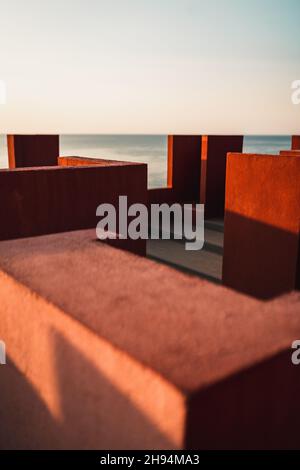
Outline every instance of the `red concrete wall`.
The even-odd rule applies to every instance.
[[[158,204],[165,203],[172,204],[178,202],[175,194],[172,188],[153,188],[148,190],[148,203],[151,204]]]
[[[218,217],[223,217],[224,213],[225,189],[226,167],[226,156],[228,152],[241,152],[243,147],[243,136],[174,136],[170,135],[168,138],[168,188],[153,189],[149,190],[149,203],[169,203],[200,202],[205,204],[205,214],[207,218]]]
[[[281,152],[280,150],[280,155],[283,156],[300,156],[300,149],[299,151],[297,150],[282,150]]]
[[[57,158],[59,155],[59,135],[7,135],[9,168],[29,167],[40,166],[53,166],[57,165]]]
[[[99,219],[96,215],[96,209],[100,203],[112,203],[118,211],[118,195],[128,195],[128,205],[139,201],[147,205],[147,166],[142,164],[129,164],[123,163],[118,165],[85,167],[49,167],[7,170],[0,171],[0,217],[3,222],[0,226],[0,239],[10,239],[87,228],[95,228]],[[133,244],[138,252],[145,253],[145,240],[136,240]],[[132,246],[132,241],[110,242],[119,244]]]
[[[292,136],[292,150],[300,150],[300,136]]]
[[[228,152],[242,152],[243,148],[243,136],[203,136],[202,146],[201,167],[201,203],[205,204],[205,218],[223,217],[224,213],[225,193],[226,167],[226,157]]]
[[[202,141],[200,136],[170,135],[172,136],[168,136],[168,186],[173,188],[173,191],[177,202],[195,202],[199,201],[200,193],[201,156]]]
[[[172,145],[174,136],[169,136],[168,171],[168,181],[170,186],[163,188],[148,189],[148,204],[157,204],[166,203],[171,204],[179,202],[183,199],[185,199],[184,193],[184,189],[182,189],[178,183],[180,173],[179,169],[181,165],[185,170],[189,172],[189,166],[182,165],[184,151],[177,153],[173,155],[173,150]],[[68,156],[58,157],[58,166],[110,166],[119,165],[120,162],[113,160],[98,159],[87,157]],[[174,161],[175,174],[177,171],[177,187],[172,187],[173,175],[173,165]],[[196,165],[192,164],[192,169],[194,169]],[[195,143],[199,143],[198,137]],[[127,162],[129,165],[133,163]],[[191,160],[191,154],[189,154]],[[190,178],[192,175],[188,175]]]
[[[291,362],[291,352],[288,348],[273,357],[235,375],[227,378],[221,383],[199,392],[191,399],[187,423],[187,447],[192,449],[199,448],[209,450],[265,450],[300,449],[300,443],[295,421],[292,417],[294,411],[298,416],[300,408],[296,398],[300,391],[300,385],[297,368]],[[199,434],[199,422],[205,431]],[[297,435],[292,436],[291,430]],[[293,403],[292,407],[288,403]]]
[[[7,346],[8,364],[0,367],[0,447],[5,448],[140,449],[173,448],[204,449],[249,449],[300,448],[299,424],[300,416],[300,370],[291,363],[291,344],[300,332],[300,296],[294,293],[266,302],[245,296],[226,288],[186,275],[175,270],[95,241],[93,229],[38,237],[0,242],[0,313],[1,335]]]
[[[57,164],[60,166],[119,166],[120,164],[124,164],[124,162],[114,160],[101,159],[88,157],[68,156],[60,156],[57,160]],[[132,164],[132,162],[125,162],[128,165]]]
[[[175,203],[198,202],[200,195],[201,154],[202,143],[201,136],[168,135],[168,154],[167,187],[161,188],[149,189],[148,193],[149,203],[153,203],[157,204],[166,203],[171,204]]]
[[[298,246],[299,240],[300,198],[300,159],[296,157],[291,157],[263,155],[229,154],[227,160],[226,193],[224,239],[223,278],[223,283],[230,287],[257,297],[266,298],[294,289],[297,283],[299,260]]]

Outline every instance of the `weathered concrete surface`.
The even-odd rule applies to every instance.
[[[59,135],[7,135],[8,152],[9,168],[31,167],[42,166],[53,166],[57,165],[57,159],[59,155]]]
[[[300,136],[292,136],[292,147],[291,145],[292,150],[300,150]]]
[[[299,254],[298,250],[299,238],[300,203],[300,159],[296,157],[238,154],[229,154],[227,158],[226,204],[224,239],[223,278],[224,284],[240,291],[263,298],[267,298],[294,289],[298,282],[297,278],[299,274]]]
[[[183,438],[183,398],[177,389],[151,370],[88,329],[61,310],[0,272],[0,290],[3,301],[1,309],[2,337],[4,337],[9,350],[8,364],[0,369],[1,400],[0,405],[0,449],[24,449],[97,449],[174,447],[179,446]],[[98,307],[98,315],[102,315],[100,300]]]
[[[96,209],[100,203],[110,203],[114,205],[118,215],[118,199],[120,195],[128,195],[128,205],[139,202],[147,205],[147,166],[143,164],[135,164],[123,162],[118,163],[114,162],[103,166],[67,167],[62,166],[6,170],[0,170],[0,217],[3,222],[0,227],[0,240],[25,237],[85,228],[95,228],[99,219],[96,215]],[[137,240],[133,242],[129,240],[117,240],[115,243],[124,247],[128,244],[129,248],[133,247],[138,253],[145,254],[146,246],[145,240]]]
[[[212,136],[203,136],[202,141],[201,170],[201,183],[200,202],[205,204],[205,217],[207,218],[224,217],[225,192],[226,168],[226,157],[228,152],[242,152],[243,148],[243,136]]]
[[[0,368],[1,390],[0,412],[1,426],[1,447],[50,448],[175,448],[300,448],[298,423],[300,416],[300,371],[291,364],[291,342],[300,335],[300,296],[296,293],[268,302],[262,302],[195,278],[95,241],[93,231],[80,231],[4,242],[0,243],[0,303],[1,335],[7,346],[9,364]]]

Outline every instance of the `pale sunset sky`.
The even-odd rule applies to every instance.
[[[300,0],[86,0],[0,0],[0,79],[6,83],[7,103],[0,106],[0,133],[135,133],[208,133],[291,134],[300,132],[300,106],[293,105],[291,99],[291,83],[300,78]]]

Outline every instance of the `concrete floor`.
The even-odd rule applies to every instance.
[[[192,273],[216,283],[221,283],[222,277],[223,245],[224,233],[224,221],[221,219],[212,219],[205,222],[205,243],[203,249],[198,251],[189,251],[185,250],[185,244],[184,240],[147,240],[147,256],[152,259],[172,266],[183,271]]]

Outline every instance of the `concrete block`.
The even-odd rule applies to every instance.
[[[292,150],[300,150],[300,136],[292,136]]]
[[[299,249],[300,191],[300,159],[296,157],[262,155],[228,154],[227,161],[226,192],[224,236],[223,284],[251,295],[263,298],[275,296],[294,289],[299,281]]]
[[[202,141],[201,136],[171,135],[168,138],[168,187],[172,187],[177,202],[195,202],[199,201],[200,191],[201,153]]]
[[[8,152],[9,168],[32,167],[49,166],[53,166],[57,165],[57,158],[59,155],[59,135],[7,135]]]
[[[190,136],[168,135],[168,188],[149,189],[149,202],[158,204],[164,202],[170,204],[177,202],[182,203],[186,202],[201,203],[205,204],[205,213],[207,218],[223,217],[224,213],[225,189],[226,165],[226,156],[228,152],[241,152],[243,147],[243,136]]]
[[[167,188],[157,188],[148,190],[149,202],[157,204],[166,203],[170,204],[179,203],[198,202],[200,193],[201,148],[202,143],[201,136],[181,135],[168,135]]]
[[[271,301],[263,302],[179,272],[167,267],[94,241],[89,230],[0,242],[0,308],[1,338],[6,342],[8,363],[0,368],[0,444],[1,448],[136,449],[172,449],[177,448],[200,449],[267,449],[300,448],[298,425],[300,417],[300,372],[291,362],[291,343],[298,338],[300,327],[300,294],[292,293]]]
[[[205,218],[215,218],[224,216],[225,192],[226,168],[226,157],[228,152],[242,152],[243,148],[243,136],[203,136],[202,141],[201,170],[201,183],[200,202],[205,204]]]
[[[118,214],[118,197],[125,194],[128,198],[128,205],[138,202],[147,204],[147,166],[143,164],[122,163],[102,166],[74,167],[62,167],[64,166],[6,170],[0,171],[0,219],[6,222],[0,225],[0,240],[25,237],[88,228],[95,228],[99,219],[96,215],[96,209],[100,203],[109,203],[113,204]],[[109,242],[113,245],[135,247],[138,253],[145,254],[146,240],[117,240]]]

